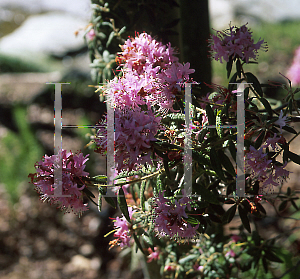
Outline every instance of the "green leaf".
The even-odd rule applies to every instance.
[[[214,112],[213,111],[210,105],[208,103],[206,106],[206,111],[209,123],[209,125],[216,125],[215,120]]]
[[[236,212],[237,205],[235,203],[233,206],[229,208],[223,216],[223,219],[225,223],[230,223],[234,217]]]
[[[194,254],[190,254],[192,255],[189,255],[183,258],[179,259],[178,263],[182,265],[190,261],[197,259],[198,255]]]
[[[236,177],[236,172],[230,160],[227,156],[222,150],[218,150],[218,155],[220,159],[221,163],[228,172],[234,177]]]
[[[142,210],[145,211],[145,196],[144,194],[146,186],[146,180],[143,180],[141,184],[140,193],[140,203],[142,207]]]
[[[230,138],[229,143],[229,150],[231,154],[231,155],[235,162],[236,162],[236,154],[237,152],[236,147],[232,140]]]
[[[102,206],[102,195],[100,191],[99,190],[98,203],[98,211],[101,212]]]
[[[264,257],[269,260],[275,262],[282,263],[284,262],[269,249],[267,250],[265,250],[265,254]]]
[[[252,73],[248,72],[246,73],[245,74],[245,75],[247,79],[248,82],[251,83],[255,90],[261,98],[262,96],[263,98],[263,92],[260,84],[258,80]]]
[[[282,202],[279,207],[279,211],[281,211],[285,210],[286,207],[288,202],[287,200],[286,200]]]
[[[152,240],[148,235],[147,237],[144,233],[142,236],[143,239],[148,245],[152,250],[153,252],[154,250],[154,245]]]
[[[118,193],[118,203],[120,207],[120,209],[126,219],[130,224],[130,221],[131,223],[129,214],[128,210],[128,207],[126,201],[124,192],[121,186]]]
[[[141,251],[144,255],[145,253],[145,252],[142,246],[141,245],[141,244],[138,238],[134,232],[133,235],[135,242],[137,246]]]
[[[237,75],[237,73],[234,73],[229,82],[228,89],[231,93],[234,89],[235,84],[232,83],[236,83]]]
[[[222,166],[218,157],[216,151],[214,147],[212,147],[210,151],[210,159],[212,167],[216,172],[219,178],[223,180],[224,181],[226,180],[223,173]]]
[[[169,163],[165,160],[163,160],[163,162],[164,168],[168,178],[171,180],[171,176],[168,164]]]
[[[287,162],[288,160],[289,144],[286,144],[282,146],[283,150],[283,162]]]
[[[264,106],[267,112],[271,117],[272,115],[272,109],[268,101],[264,98],[259,98],[259,100]]]
[[[295,163],[299,165],[300,165],[300,156],[290,151],[288,151],[288,157]]]
[[[261,131],[259,135],[256,139],[254,145],[255,148],[258,149],[259,149],[262,144],[263,140],[264,140],[266,131]]]
[[[244,226],[246,230],[250,233],[251,233],[251,229],[249,220],[247,216],[247,212],[240,204],[238,207],[239,215]]]
[[[233,63],[232,54],[229,58],[229,60],[226,65],[227,75],[227,79],[229,79],[231,72]]]
[[[85,187],[82,191],[89,197],[95,198],[95,196],[89,189]]]
[[[108,197],[104,196],[105,201],[114,208],[116,209],[117,208],[115,200],[111,197]]]
[[[266,274],[267,272],[268,274],[268,265],[267,261],[265,257],[263,257],[262,260],[263,266]]]
[[[219,127],[222,125],[222,119],[221,121],[222,114],[222,110],[218,110],[217,112],[216,121],[216,127],[217,133],[220,138],[222,138],[224,134],[224,132],[223,128]]]
[[[241,77],[242,70],[242,66],[240,60],[241,59],[237,59],[236,66],[237,73],[239,77],[240,79]]]
[[[288,107],[290,114],[293,114],[293,100],[291,99],[288,104]]]
[[[115,33],[116,32],[112,31],[109,36],[106,44],[106,47],[107,49],[110,44],[115,35]]]
[[[197,184],[193,185],[193,189],[195,189],[196,194],[197,194],[201,196],[201,201],[203,201],[214,204],[219,204],[219,202],[215,194],[207,189],[203,185],[196,183]]]
[[[288,132],[295,134],[297,134],[296,130],[289,126],[283,126],[282,129]]]

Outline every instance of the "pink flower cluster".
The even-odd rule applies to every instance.
[[[296,84],[300,84],[300,48],[299,46],[295,52],[295,53],[292,64],[288,71],[287,76],[291,81],[292,83]]]
[[[250,150],[246,155],[246,171],[250,173],[250,177],[259,181],[263,183],[260,188],[260,194],[266,193],[275,186],[282,184],[289,176],[290,172],[285,169],[287,162],[285,162],[282,166],[278,166],[272,163],[272,159],[268,159],[267,153],[264,153],[263,150],[264,148],[271,147],[275,150],[280,139],[275,133],[274,136],[275,137],[267,139],[264,145],[263,145],[257,150],[252,146],[250,146]]]
[[[138,165],[142,165],[146,163],[153,164],[150,157],[152,149],[151,141],[156,141],[155,136],[159,128],[162,128],[160,124],[161,117],[155,117],[151,110],[147,112],[141,111],[135,111],[129,110],[123,112],[116,108],[115,115],[115,155],[116,169],[119,171],[136,169]],[[98,130],[96,138],[94,139],[100,151],[105,151],[107,148],[107,138],[106,136],[107,132],[104,126]]]
[[[259,49],[267,50],[267,46],[264,40],[259,40],[255,45],[252,36],[252,32],[244,25],[239,28],[235,26],[233,26],[226,30],[222,31],[217,31],[217,35],[212,35],[208,41],[211,49],[211,55],[217,62],[220,58],[220,62],[223,63],[222,58],[227,62],[229,62],[230,57],[234,60],[239,58],[248,64],[250,58],[256,59],[257,53]]]
[[[43,160],[36,163],[35,166],[37,173],[29,175],[32,182],[36,187],[37,192],[41,195],[41,200],[47,200],[60,206],[58,207],[65,210],[70,213],[71,209],[75,214],[80,216],[84,211],[88,210],[88,205],[83,203],[83,190],[85,187],[84,183],[80,177],[86,177],[90,174],[84,171],[86,161],[88,160],[88,154],[84,157],[82,153],[73,154],[72,152],[66,152],[66,150],[62,150],[60,154],[49,156],[45,155]],[[59,168],[60,161],[61,161],[62,171],[62,195],[70,195],[70,197],[58,197],[54,196],[54,170]]]
[[[158,199],[157,197],[156,200],[157,207],[155,208],[155,212],[156,220],[155,218],[156,229],[160,235],[167,235],[171,237],[193,238],[196,234],[196,230],[198,229],[199,225],[198,223],[194,228],[191,224],[186,222],[183,218],[188,218],[187,213],[186,215],[185,209],[191,210],[191,199],[187,197],[184,197],[173,203],[167,198],[163,197],[163,193],[159,193]]]
[[[127,40],[123,46],[121,46],[122,51],[117,59],[123,67],[122,72],[122,77],[116,77],[107,84],[106,94],[112,101],[117,108],[126,109],[140,109],[140,105],[146,105],[148,110],[157,104],[159,112],[166,113],[174,108],[172,108],[176,94],[180,89],[179,83],[189,82],[189,74],[193,73],[194,69],[189,69],[190,65],[188,62],[184,65],[178,62],[178,58],[174,56],[174,51],[170,43],[166,46],[152,38],[149,34],[143,33],[138,36]]]
[[[115,159],[118,171],[125,170],[133,170],[139,165],[146,163],[151,163],[150,157],[152,149],[151,142],[156,140],[155,137],[159,129],[164,129],[160,124],[161,118],[158,114],[162,115],[166,114],[169,110],[173,111],[173,104],[176,96],[181,89],[179,83],[183,83],[189,81],[189,75],[195,71],[190,68],[190,63],[182,64],[178,63],[178,59],[173,55],[174,51],[170,44],[166,46],[152,38],[149,34],[143,33],[135,38],[129,39],[121,47],[122,51],[116,60],[123,66],[121,77],[116,77],[106,84],[104,90],[109,101],[114,105],[115,111]],[[100,151],[105,151],[107,144],[105,127],[98,129],[98,132],[95,141]]]
[[[124,216],[120,218],[118,217],[117,216],[113,226],[116,228],[118,228],[116,232],[114,234],[115,237],[117,237],[117,240],[121,248],[122,247],[126,246],[130,247],[130,243],[131,237],[130,235],[128,226],[129,224],[125,217]],[[133,207],[128,207],[128,211],[131,219],[134,211],[132,208]]]

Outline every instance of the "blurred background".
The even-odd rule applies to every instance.
[[[90,205],[91,210],[79,219],[72,214],[64,214],[53,206],[41,202],[33,186],[29,182],[28,174],[35,171],[34,165],[44,154],[53,155],[54,141],[54,85],[46,85],[46,82],[70,82],[70,85],[62,85],[63,117],[63,125],[94,125],[105,111],[105,104],[100,102],[99,97],[91,85],[97,84],[97,80],[91,74],[91,51],[83,37],[93,13],[90,0],[0,0],[0,7],[0,213],[0,278],[147,278],[138,264],[132,268],[135,272],[129,272],[129,266],[134,265],[126,253],[120,258],[116,256],[118,249],[108,250],[109,237],[103,238],[113,228],[109,216],[117,213],[106,205],[100,214],[94,205]],[[247,65],[246,70],[253,72],[263,84],[270,80],[289,84],[279,73],[286,75],[292,62],[295,50],[300,44],[300,2],[296,0],[241,0],[173,1],[160,1],[174,7],[174,12],[170,18],[172,25],[158,26],[159,17],[151,1],[131,1],[137,4],[136,8],[128,5],[131,9],[140,8],[139,3],[143,2],[145,6],[144,14],[153,13],[152,27],[146,22],[126,10],[124,22],[135,22],[130,27],[140,32],[149,30],[163,40],[169,41],[180,50],[180,61],[191,62],[191,68],[196,69],[195,80],[227,86],[225,65],[207,58],[207,47],[205,41],[213,30],[227,29],[229,24],[238,25],[247,23],[253,32],[254,42],[262,38],[268,43],[269,51],[260,53],[257,65]],[[91,175],[105,174],[105,159],[85,147],[89,140],[86,136],[88,129],[63,129],[63,148],[72,151],[80,150],[85,154],[91,153],[87,168]],[[293,172],[286,186],[300,190],[300,167],[291,163],[288,169]],[[271,226],[275,233],[292,224],[278,223],[275,218],[269,218],[263,226]],[[294,253],[300,253],[299,233],[295,232],[290,238],[287,245],[291,245]],[[282,101],[285,96],[282,90],[272,90],[264,93],[268,96]],[[299,140],[291,145],[291,151],[299,154],[300,146]],[[114,5],[125,5],[126,1],[115,1]],[[204,86],[203,93],[209,92]],[[293,128],[299,131],[299,125]]]

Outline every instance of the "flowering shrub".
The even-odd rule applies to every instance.
[[[294,91],[288,90],[288,96],[292,97],[292,106],[276,108],[263,96],[262,85],[252,73],[244,71],[244,65],[255,59],[259,50],[267,50],[263,39],[254,44],[251,31],[244,25],[238,28],[234,26],[211,37],[209,41],[213,58],[227,61],[227,74],[230,79],[228,88],[217,85],[210,85],[216,91],[203,97],[192,94],[192,125],[185,124],[185,83],[193,83],[196,89],[198,85],[189,78],[194,71],[188,63],[180,64],[170,44],[164,45],[148,34],[142,33],[125,41],[116,60],[119,65],[119,74],[98,89],[115,108],[115,172],[114,185],[108,185],[106,175],[90,177],[83,170],[86,157],[65,153],[48,157],[37,164],[37,173],[31,175],[32,181],[44,199],[62,203],[61,207],[78,212],[87,210],[82,201],[83,193],[89,198],[94,197],[85,186],[96,187],[99,192],[98,206],[100,211],[102,196],[110,205],[115,206],[113,199],[106,195],[108,187],[115,186],[117,190],[118,204],[124,216],[116,217],[114,234],[116,238],[110,246],[137,247],[148,257],[148,262],[156,261],[163,276],[173,278],[240,278],[250,270],[262,266],[267,273],[271,262],[283,262],[276,254],[275,238],[264,240],[251,225],[255,218],[263,218],[267,213],[263,206],[263,201],[271,201],[273,192],[282,200],[279,210],[284,209],[289,201],[298,210],[295,200],[299,198],[289,188],[285,196],[281,192],[282,183],[288,178],[290,173],[286,168],[290,160],[300,165],[300,157],[289,150],[289,144],[299,135],[290,124],[293,120],[293,110],[299,111],[293,100]],[[237,102],[233,83],[250,83],[244,90],[245,110],[245,131],[244,135],[245,159],[245,194],[238,197],[236,188],[237,136],[236,127],[237,121]],[[71,194],[71,198],[48,198],[53,191],[53,172],[56,160],[62,160],[63,183],[63,193]],[[96,146],[96,151],[105,155],[107,147],[107,130],[105,117],[92,139]],[[223,226],[231,222],[237,212],[240,219],[239,235],[226,235],[216,232]],[[184,153],[188,132],[191,138],[192,162],[190,166],[192,177],[186,175],[184,162],[187,157]],[[191,195],[187,197],[183,188],[188,180],[192,184]],[[283,130],[296,135],[288,143],[284,137]],[[236,72],[231,75],[233,63],[236,63]],[[282,161],[277,158],[282,154]]]

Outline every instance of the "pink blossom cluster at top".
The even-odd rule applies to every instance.
[[[88,210],[88,205],[83,203],[83,190],[85,187],[81,177],[86,177],[90,174],[84,170],[88,155],[84,157],[82,153],[73,154],[72,152],[67,152],[66,150],[62,150],[60,154],[49,156],[45,155],[43,160],[36,163],[35,166],[37,173],[29,175],[38,192],[41,196],[41,200],[47,200],[60,206],[58,207],[65,210],[70,213],[71,209],[75,214],[80,216],[84,211]],[[62,171],[62,195],[70,195],[70,197],[54,197],[54,170],[59,168],[60,161],[61,161]],[[79,182],[81,186],[78,185]]]
[[[178,93],[181,89],[180,83],[189,82],[189,74],[194,72],[189,63],[184,65],[179,63],[177,58],[173,55],[174,51],[170,44],[164,45],[145,33],[143,33],[135,38],[128,39],[123,46],[121,46],[122,51],[116,60],[123,66],[122,71],[122,76],[117,76],[106,84],[104,88],[108,101],[114,106],[115,112],[115,161],[118,170],[133,170],[139,165],[146,163],[151,163],[150,157],[152,149],[151,142],[156,140],[155,137],[159,129],[164,129],[160,124],[161,118],[158,114],[162,115],[166,114],[169,110],[174,111],[173,106],[175,98]],[[100,151],[105,151],[107,144],[105,127],[98,129],[98,132],[95,141]]]
[[[217,31],[217,35],[212,35],[208,41],[211,49],[211,55],[217,62],[220,58],[220,62],[223,63],[222,59],[229,63],[230,56],[234,60],[238,58],[247,63],[249,63],[249,59],[252,58],[255,60],[259,49],[267,50],[266,42],[265,44],[263,40],[259,40],[255,45],[252,36],[252,32],[244,25],[239,28],[235,26],[230,26],[230,28],[224,31]]]
[[[292,64],[288,71],[287,76],[291,81],[294,84],[300,84],[300,48],[299,46],[295,52],[295,53]]]
[[[129,233],[129,229],[128,226],[129,224],[125,217],[124,216],[120,218],[118,217],[117,216],[113,226],[116,228],[118,228],[116,232],[114,234],[115,237],[117,237],[117,240],[121,248],[122,247],[126,246],[130,247],[130,243],[131,237]],[[131,219],[134,211],[132,208],[133,207],[128,207],[128,211]]]
[[[159,195],[156,201],[157,207],[155,207],[155,223],[156,229],[160,235],[166,235],[172,237],[192,238],[196,235],[196,231],[200,225],[198,224],[194,228],[191,224],[186,222],[183,218],[188,218],[187,213],[186,215],[185,209],[191,210],[191,199],[187,197],[184,197],[173,203],[167,198],[163,197],[163,193],[159,193]]]
[[[248,153],[246,153],[246,171],[250,173],[250,177],[257,180],[261,182],[262,184],[260,188],[260,194],[268,192],[274,186],[278,186],[282,184],[289,176],[290,172],[285,169],[287,162],[285,162],[282,166],[278,166],[272,163],[272,159],[268,159],[268,154],[263,152],[263,149],[268,147],[268,148],[272,147],[272,149],[276,151],[277,145],[281,138],[276,136],[276,132],[273,137],[268,139],[267,140],[264,145],[263,145],[257,150],[251,145]]]
[[[172,108],[176,94],[181,88],[179,83],[189,82],[189,74],[193,73],[194,69],[189,69],[190,65],[188,62],[184,65],[178,62],[178,58],[174,56],[174,51],[170,43],[166,46],[154,39],[146,33],[143,33],[138,36],[127,40],[123,46],[121,46],[122,51],[117,59],[123,67],[122,72],[122,77],[116,77],[106,85],[106,93],[108,97],[117,108],[126,109],[140,109],[140,105],[147,105],[148,110],[156,104],[159,112],[166,113],[174,108]]]

